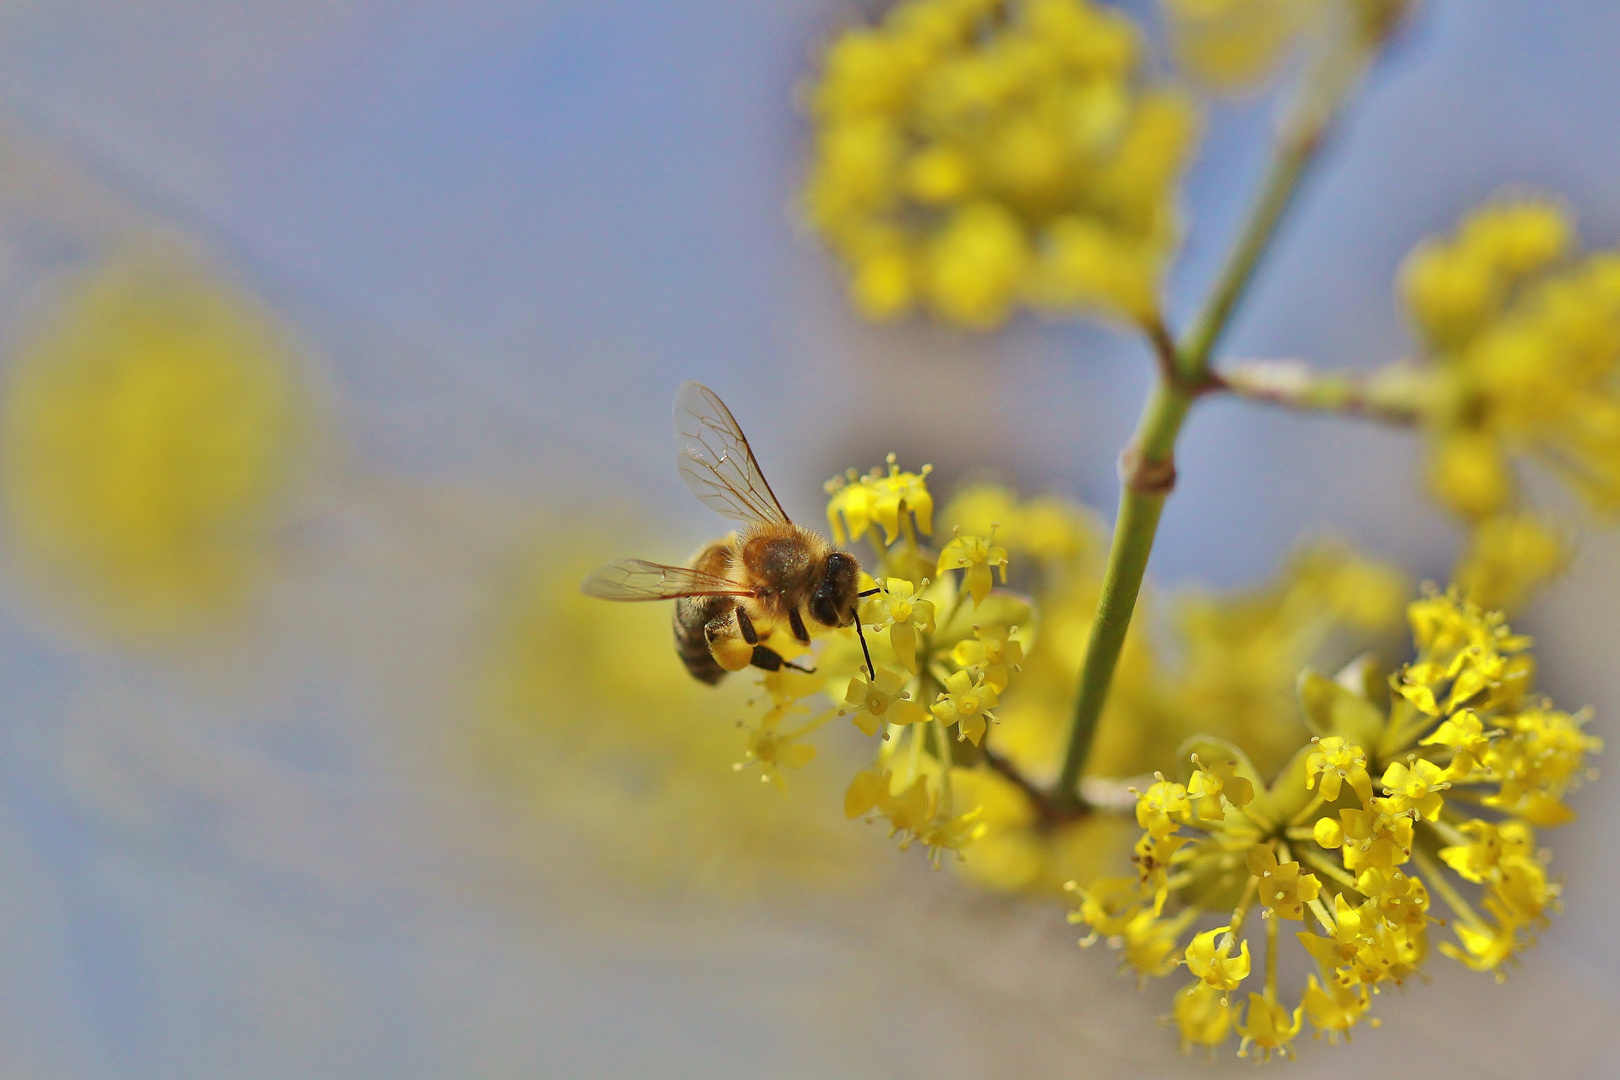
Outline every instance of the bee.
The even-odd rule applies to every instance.
[[[693,381],[682,384],[674,402],[674,426],[680,473],[688,488],[705,504],[747,527],[701,548],[686,567],[621,558],[597,570],[581,584],[584,594],[614,601],[675,600],[673,627],[677,654],[692,676],[713,686],[728,673],[752,666],[768,671],[799,667],[765,644],[775,630],[785,627],[795,641],[808,645],[814,632],[855,624],[870,672],[873,667],[857,617],[858,600],[878,590],[859,590],[860,568],[854,556],[836,549],[818,533],[790,522],[760,470],[746,438],[728,408],[713,391]]]

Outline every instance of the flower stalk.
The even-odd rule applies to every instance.
[[[1150,321],[1148,335],[1158,361],[1159,375],[1131,443],[1121,458],[1121,499],[1096,617],[1081,672],[1074,715],[1055,795],[1060,804],[1080,806],[1079,784],[1132,617],[1165,501],[1175,483],[1174,447],[1190,407],[1200,394],[1224,385],[1211,371],[1210,361],[1296,193],[1303,176],[1322,145],[1328,130],[1367,66],[1398,22],[1398,15],[1322,59],[1306,76],[1300,91],[1277,135],[1264,181],[1241,232],[1191,330],[1177,346],[1159,318]]]

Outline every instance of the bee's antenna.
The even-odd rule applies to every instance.
[[[875,681],[875,671],[867,644],[864,637],[858,614],[855,623],[857,634],[860,640],[871,680]]]
[[[875,670],[861,626],[859,615],[857,610],[855,621],[857,633],[860,639],[869,674],[869,678],[875,681]],[[883,592],[881,588],[875,587],[857,594],[857,600]]]

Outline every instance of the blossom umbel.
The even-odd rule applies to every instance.
[[[1620,251],[1604,251],[1576,258],[1577,239],[1572,218],[1563,204],[1541,196],[1497,200],[1470,213],[1451,237],[1428,241],[1407,257],[1400,288],[1427,359],[1428,399],[1422,414],[1429,437],[1429,480],[1439,499],[1458,513],[1477,520],[1513,508],[1519,496],[1514,461],[1528,458],[1555,471],[1592,505],[1611,512],[1620,508]]]
[[[820,78],[809,94],[816,138],[804,198],[810,222],[849,269],[851,299],[865,315],[886,319],[920,307],[948,321],[980,329],[996,326],[1020,303],[1061,310],[1098,309],[1144,322],[1155,317],[1157,281],[1178,234],[1173,191],[1192,146],[1197,119],[1188,100],[1175,91],[1143,85],[1141,36],[1125,15],[1091,0],[901,0],[875,25],[848,30],[829,46]]]
[[[1301,681],[1300,701],[1317,734],[1266,789],[1239,749],[1215,739],[1190,740],[1182,780],[1159,777],[1137,795],[1137,875],[1073,886],[1080,903],[1073,917],[1116,946],[1145,977],[1166,968],[1158,955],[1145,966],[1133,960],[1129,941],[1173,920],[1178,934],[1192,911],[1220,914],[1221,923],[1194,936],[1179,956],[1194,981],[1178,995],[1174,1016],[1185,1045],[1216,1046],[1237,1032],[1241,1054],[1288,1054],[1305,1021],[1334,1041],[1365,1019],[1374,992],[1418,973],[1428,956],[1436,902],[1448,910],[1456,939],[1438,944],[1440,953],[1498,977],[1556,908],[1560,887],[1551,880],[1535,832],[1573,819],[1564,797],[1586,774],[1585,758],[1602,746],[1582,730],[1583,716],[1564,713],[1533,693],[1529,640],[1513,634],[1504,621],[1451,593],[1430,593],[1408,607],[1417,658],[1384,685],[1349,672],[1339,682],[1307,674]],[[1316,969],[1294,997],[1279,987],[1276,954],[1286,934],[1299,942]],[[1259,907],[1267,954],[1263,984],[1240,1006],[1235,992],[1251,978],[1249,919]],[[1188,907],[1166,916],[1172,896]]]

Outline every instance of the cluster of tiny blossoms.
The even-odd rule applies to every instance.
[[[1242,1053],[1288,1053],[1305,1020],[1334,1041],[1367,1017],[1373,994],[1418,972],[1429,954],[1429,927],[1447,921],[1456,936],[1438,950],[1476,970],[1500,973],[1543,924],[1559,897],[1535,831],[1573,820],[1564,796],[1589,773],[1584,759],[1602,746],[1582,730],[1583,716],[1564,713],[1534,694],[1530,641],[1454,593],[1425,595],[1408,607],[1417,658],[1385,683],[1360,664],[1335,681],[1307,674],[1301,681],[1300,701],[1317,734],[1267,788],[1236,746],[1213,739],[1189,741],[1182,781],[1159,776],[1137,795],[1136,875],[1072,886],[1080,905],[1072,917],[1118,949],[1141,976],[1164,976],[1184,967],[1192,979],[1176,996],[1173,1016],[1185,1045],[1219,1046],[1236,1033]],[[1284,997],[1277,975],[1284,922],[1303,924],[1293,935],[1315,967],[1299,995]],[[1233,998],[1253,973],[1247,922],[1257,906],[1264,926],[1265,962],[1260,988],[1241,1005]],[[1220,913],[1219,923],[1181,940],[1208,913]],[[1436,898],[1450,912],[1446,921],[1435,914]],[[1165,914],[1172,896],[1181,902],[1174,914]]]
[[[1144,322],[1156,318],[1156,285],[1178,235],[1173,191],[1195,141],[1196,113],[1180,92],[1143,85],[1141,37],[1129,18],[1093,0],[900,0],[876,24],[847,30],[828,47],[821,77],[808,96],[816,134],[804,199],[809,221],[849,269],[851,298],[862,313],[888,319],[920,306],[950,322],[977,328],[994,327],[1019,303],[1064,311],[1087,308]]]
[[[814,673],[784,669],[763,678],[767,711],[758,722],[744,724],[748,739],[742,768],[758,763],[765,778],[784,787],[783,771],[807,764],[815,754],[803,738],[837,716],[877,741],[874,763],[854,776],[844,799],[847,816],[883,818],[903,849],[915,843],[925,847],[936,864],[944,850],[960,851],[984,831],[978,807],[956,797],[952,785],[958,759],[971,756],[983,742],[1002,694],[1020,667],[1031,615],[1028,601],[997,590],[996,574],[1005,580],[1007,553],[994,536],[957,533],[936,552],[924,542],[932,532],[933,502],[926,483],[927,469],[903,472],[891,456],[888,465],[863,476],[853,473],[829,483],[828,517],[838,543],[870,538],[876,558],[859,614],[874,668],[867,670],[859,639],[852,631],[838,634],[818,656]],[[813,716],[805,701],[823,693],[837,704]]]
[[[1422,344],[1424,419],[1430,442],[1429,478],[1436,495],[1452,510],[1476,521],[1512,509],[1518,500],[1512,460],[1527,456],[1559,473],[1592,505],[1609,512],[1620,508],[1620,252],[1607,251],[1576,257],[1577,239],[1567,207],[1550,199],[1529,196],[1495,201],[1473,211],[1450,237],[1425,242],[1406,259],[1400,291]]]

